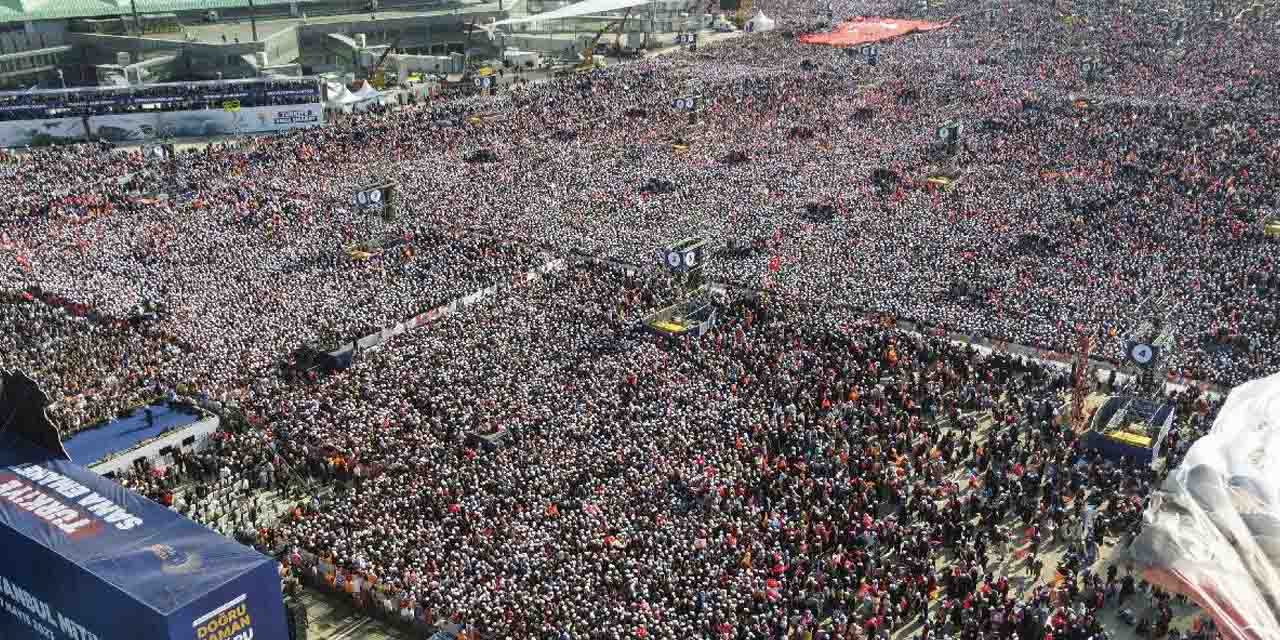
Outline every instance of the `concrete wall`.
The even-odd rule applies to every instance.
[[[300,56],[298,61],[315,73],[338,71],[353,71],[352,61],[366,66],[381,54],[383,46],[395,41],[397,33],[370,29],[345,31],[332,25],[304,25],[298,33]],[[438,16],[430,24],[424,20],[413,30],[399,38],[397,50],[420,55],[446,55],[449,51],[461,49],[466,40],[466,35],[458,30],[460,22],[456,16]],[[370,56],[361,61],[360,49],[354,48],[353,36],[358,33],[365,33]],[[482,35],[472,37],[472,48],[492,49],[495,55],[497,49]],[[361,25],[347,24],[348,27],[367,26],[365,22]]]
[[[503,59],[513,65],[522,67],[531,66],[536,66],[541,64],[541,54],[535,51],[528,51],[512,49],[508,49],[503,52]]]
[[[279,32],[264,40],[264,48],[269,64],[285,64],[297,61],[300,57],[300,41],[297,27]]]
[[[224,44],[179,41],[104,34],[67,33],[68,43],[82,48],[87,52],[95,56],[105,53],[106,59],[98,63],[114,63],[116,52],[140,53],[144,59],[159,52],[165,55],[172,55],[180,52],[199,57],[213,58],[224,57],[235,57],[264,50],[263,42],[230,43]]]
[[[66,34],[65,29],[59,30],[38,30],[31,32],[10,32],[0,33],[0,54],[9,53],[16,53],[59,46],[66,44]]]
[[[116,54],[122,52],[134,57],[134,65],[154,59],[164,59],[164,63],[153,72],[177,79],[217,79],[220,72],[224,79],[257,77],[257,66],[246,61],[265,49],[267,42],[216,44],[98,34],[68,33],[69,42],[79,48],[83,65],[110,65],[116,63]]]
[[[141,62],[130,65],[126,69],[126,75],[139,83],[150,83],[172,81],[181,79],[186,71],[184,61],[178,56],[170,56],[151,57]]]
[[[574,40],[566,38],[556,38],[545,36],[516,34],[506,37],[507,45],[516,49],[535,51],[548,55],[571,57],[576,56],[580,51],[581,47]]]
[[[463,71],[460,62],[449,56],[396,55],[394,58],[396,69],[405,69],[408,73],[421,72],[442,74],[459,73]]]
[[[220,43],[140,38],[124,35],[77,33],[57,31],[32,33],[14,32],[0,34],[0,52],[30,48],[44,38],[46,42],[52,39],[74,46],[78,53],[76,63],[84,69],[117,63],[117,53],[129,53],[135,63],[155,58],[165,58],[164,62],[147,70],[155,79],[216,79],[219,73],[227,79],[259,76],[263,66],[254,54],[265,53],[268,65],[302,64],[314,72],[330,70],[351,71],[353,62],[360,63],[359,52],[352,49],[351,45],[330,36],[350,37],[358,33],[366,34],[370,46],[389,44],[399,39],[398,49],[425,53],[443,53],[460,48],[467,38],[461,27],[473,21],[480,23],[505,17],[505,11],[481,12],[368,20],[363,16],[347,21],[318,24],[302,24],[276,32],[260,42]],[[487,50],[482,55],[497,52],[481,33],[472,37],[472,47]]]

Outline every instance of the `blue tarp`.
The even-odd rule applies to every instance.
[[[85,469],[56,459],[12,435],[0,435],[0,638],[7,640],[223,640],[282,639],[288,637],[276,561],[208,530]]]
[[[152,406],[153,424],[148,425],[144,409],[140,409],[127,417],[115,420],[102,426],[80,432],[62,444],[73,462],[80,465],[91,465],[117,452],[130,450],[142,442],[152,439],[167,431],[185,427],[199,420],[199,416],[175,410],[163,405]]]

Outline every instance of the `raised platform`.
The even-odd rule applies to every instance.
[[[197,449],[202,447],[206,438],[217,429],[220,422],[216,416],[199,413],[193,409],[178,409],[163,404],[135,411],[125,418],[113,420],[99,427],[83,431],[64,442],[63,446],[73,462],[103,475],[127,468],[137,459],[148,458],[161,464],[167,464],[162,458],[169,449]],[[152,415],[146,416],[148,408]]]
[[[708,295],[709,287],[705,285],[690,293],[688,299],[662,309],[645,318],[644,323],[653,332],[670,337],[678,337],[691,332],[700,337],[715,326],[717,313]]]
[[[1160,445],[1167,434],[1175,414],[1175,408],[1171,403],[1135,396],[1110,396],[1094,415],[1089,429],[1084,435],[1085,447],[1098,449],[1105,457],[1115,460],[1124,457],[1150,465],[1159,455]]]

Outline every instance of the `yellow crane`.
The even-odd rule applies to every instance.
[[[739,0],[736,18],[737,25],[739,28],[743,28],[747,21],[752,18],[753,0]]]
[[[628,8],[619,22],[611,22],[597,32],[593,39],[587,45],[582,55],[583,59],[576,67],[576,71],[581,72],[589,72],[595,68],[595,49],[601,37],[608,31],[615,26],[619,27],[618,31],[620,39],[622,32],[622,27],[628,19],[632,9]]]

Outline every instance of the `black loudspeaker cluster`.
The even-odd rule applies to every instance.
[[[676,186],[669,180],[657,178],[650,178],[645,184],[640,187],[640,193],[656,195],[668,194],[675,192]]]
[[[472,152],[465,157],[465,162],[472,164],[496,163],[499,159],[496,153],[491,148],[483,148]]]
[[[793,126],[789,132],[789,137],[794,140],[808,140],[813,138],[815,134],[811,128],[803,126]]]
[[[878,193],[885,194],[894,192],[897,188],[900,182],[900,177],[898,173],[892,170],[884,168],[879,168],[872,172],[871,179],[873,186]]]
[[[810,203],[805,206],[803,217],[810,222],[829,222],[834,219],[837,210],[832,206],[828,204],[814,203]]]

